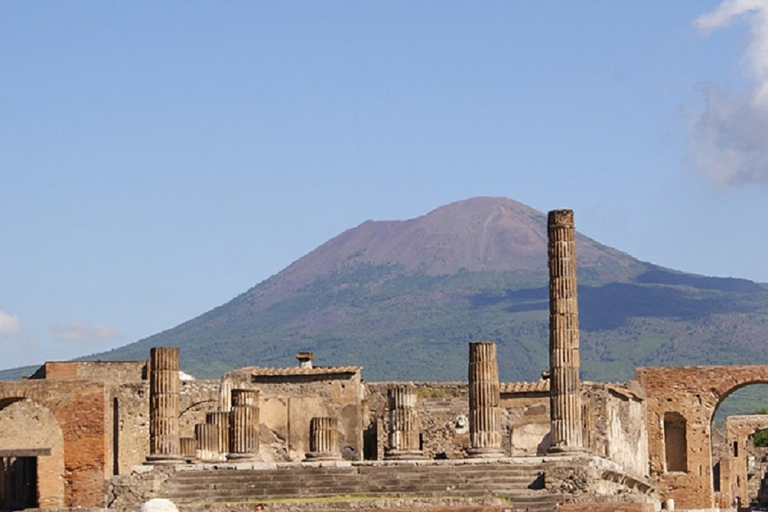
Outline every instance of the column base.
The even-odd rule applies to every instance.
[[[337,452],[307,452],[303,461],[307,462],[322,461],[339,461],[343,460],[341,453]]]
[[[256,461],[259,455],[255,453],[226,453],[226,460],[229,462],[249,462]]]
[[[547,456],[570,456],[585,455],[589,453],[589,451],[582,447],[573,447],[555,446],[551,446],[547,452]]]
[[[505,454],[498,448],[485,447],[483,448],[471,448],[467,450],[468,458],[498,458],[505,457]]]
[[[185,458],[181,455],[173,454],[152,454],[147,456],[143,464],[146,465],[167,465],[182,464],[186,462]]]
[[[386,450],[384,456],[384,460],[424,460],[425,458],[422,450]]]

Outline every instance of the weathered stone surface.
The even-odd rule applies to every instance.
[[[147,463],[173,463],[181,460],[179,421],[180,410],[179,405],[180,381],[179,372],[179,347],[153,347],[150,352],[150,454],[147,459]]]
[[[580,384],[579,327],[577,296],[576,257],[575,234],[572,210],[555,210],[548,213],[549,294],[550,358],[551,430],[550,452],[566,452],[582,450],[582,413],[580,399]]]
[[[414,386],[406,384],[390,386],[387,392],[390,424],[388,437],[389,445],[385,453],[385,459],[418,459],[423,458],[420,439],[420,424],[418,415],[416,390]]]
[[[469,393],[469,423],[470,445],[468,454],[473,457],[497,457],[502,456],[501,427],[500,394],[495,342],[470,342],[469,347],[469,367],[468,371]]]

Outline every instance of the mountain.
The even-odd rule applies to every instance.
[[[467,342],[479,340],[497,340],[502,380],[534,380],[548,365],[548,291],[546,215],[511,199],[482,197],[449,204],[420,217],[404,221],[368,221],[333,238],[282,271],[221,306],[169,330],[118,349],[91,357],[104,360],[147,358],[150,346],[180,345],[183,369],[200,377],[215,377],[233,368],[249,365],[293,366],[295,351],[313,351],[318,365],[362,365],[366,380],[466,380]],[[768,339],[768,286],[741,279],[705,277],[673,271],[638,260],[577,233],[579,296],[583,378],[597,380],[625,380],[633,377],[634,367],[643,365],[751,363],[768,361],[768,350],[762,340]]]

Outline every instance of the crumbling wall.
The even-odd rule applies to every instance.
[[[50,450],[49,454],[37,457],[38,495],[40,508],[57,508],[63,506],[64,484],[61,476],[64,472],[64,442],[62,432],[56,419],[49,409],[29,399],[19,399],[0,409],[0,450],[37,449]]]
[[[105,481],[108,476],[108,433],[105,428],[105,418],[107,414],[107,393],[103,382],[84,380],[69,380],[55,381],[25,380],[0,382],[0,402],[2,408],[22,399],[28,399],[42,406],[51,412],[61,430],[63,438],[63,472],[55,477],[63,480],[62,495],[45,497],[45,503],[60,503],[66,507],[103,507],[105,494]],[[39,489],[43,491],[50,482],[41,482]],[[9,446],[13,448],[25,448],[22,446]]]
[[[70,361],[68,362],[46,362],[29,378],[34,379],[96,379],[119,384],[146,380],[147,361]]]
[[[608,459],[620,465],[625,472],[636,477],[648,477],[648,449],[647,432],[644,427],[646,411],[644,395],[636,382],[632,381],[626,385],[622,385],[587,382],[583,384],[582,397],[584,429],[583,436],[585,446],[590,452]]]
[[[364,392],[358,366],[333,368],[293,368],[283,369],[243,368],[222,377],[229,388],[257,389],[259,393],[260,422],[263,426],[261,438],[272,445],[270,450],[263,449],[265,457],[279,456],[281,448],[277,444],[283,444],[282,450],[290,460],[302,460],[309,451],[310,420],[314,417],[335,416],[339,421],[339,446],[343,457],[350,460],[361,460],[363,453],[363,426],[365,421],[363,408]]]
[[[113,442],[117,452],[117,470],[113,473],[122,475],[129,474],[131,467],[143,463],[149,453],[149,385],[148,381],[123,384],[116,388],[112,397],[111,396],[114,413],[117,418],[117,423],[114,427],[114,437]]]

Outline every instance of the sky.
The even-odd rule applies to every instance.
[[[579,232],[642,260],[682,271],[768,282],[768,0],[590,1],[299,1],[29,2],[8,0],[0,3],[0,369],[107,351],[173,327],[230,300],[343,231],[368,220],[405,220],[452,202],[476,196],[506,196],[540,210],[573,208]]]

